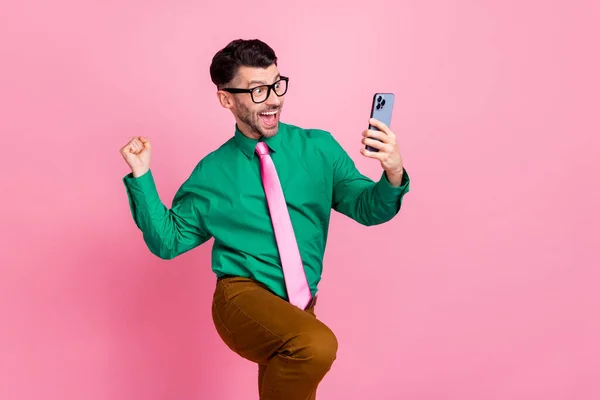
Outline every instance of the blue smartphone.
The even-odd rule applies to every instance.
[[[390,127],[395,97],[394,93],[375,93],[372,103],[370,117],[378,120]],[[379,150],[367,145],[365,147],[368,151],[378,152]],[[379,129],[369,124],[369,128],[367,129],[374,130],[379,130]]]

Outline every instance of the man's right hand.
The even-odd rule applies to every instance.
[[[150,168],[151,150],[151,145],[148,139],[142,136],[138,136],[133,138],[119,151],[132,171],[134,177],[138,177],[148,172]]]

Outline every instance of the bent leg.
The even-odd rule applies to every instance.
[[[261,400],[299,400],[314,399],[317,387],[335,360],[338,346],[336,337],[330,329],[315,317],[313,310],[301,310],[270,292],[261,284],[246,278],[226,278],[217,284],[213,301],[213,318],[217,331],[228,347],[241,356],[259,364],[259,388]]]

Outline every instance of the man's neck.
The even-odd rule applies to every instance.
[[[258,140],[263,136],[258,133],[254,132],[254,130],[248,126],[248,125],[243,122],[239,120],[236,121],[238,129],[244,136],[254,140]]]

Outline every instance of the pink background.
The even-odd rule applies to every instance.
[[[359,155],[361,132],[366,127],[371,97],[374,91],[394,91],[398,97],[393,122],[413,184],[401,215],[388,224],[369,229],[334,213],[318,315],[336,331],[340,342],[339,358],[319,389],[319,399],[487,399],[600,399],[600,258],[599,121],[598,1],[364,1],[359,5],[346,2],[262,2],[220,1],[209,7],[193,1],[57,1],[5,1],[0,10],[0,174],[2,193],[0,212],[0,400],[256,399],[256,367],[229,351],[216,335],[209,312],[215,277],[209,268],[211,242],[174,260],[165,262],[150,254],[132,220],[121,178],[128,172],[118,150],[133,135],[148,135],[154,144],[153,168],[161,196],[166,205],[198,160],[233,134],[233,117],[218,105],[207,68],[214,53],[232,39],[259,37],[272,45],[280,58],[280,70],[291,77],[283,121],[331,130],[367,176],[379,178],[380,164]]]

